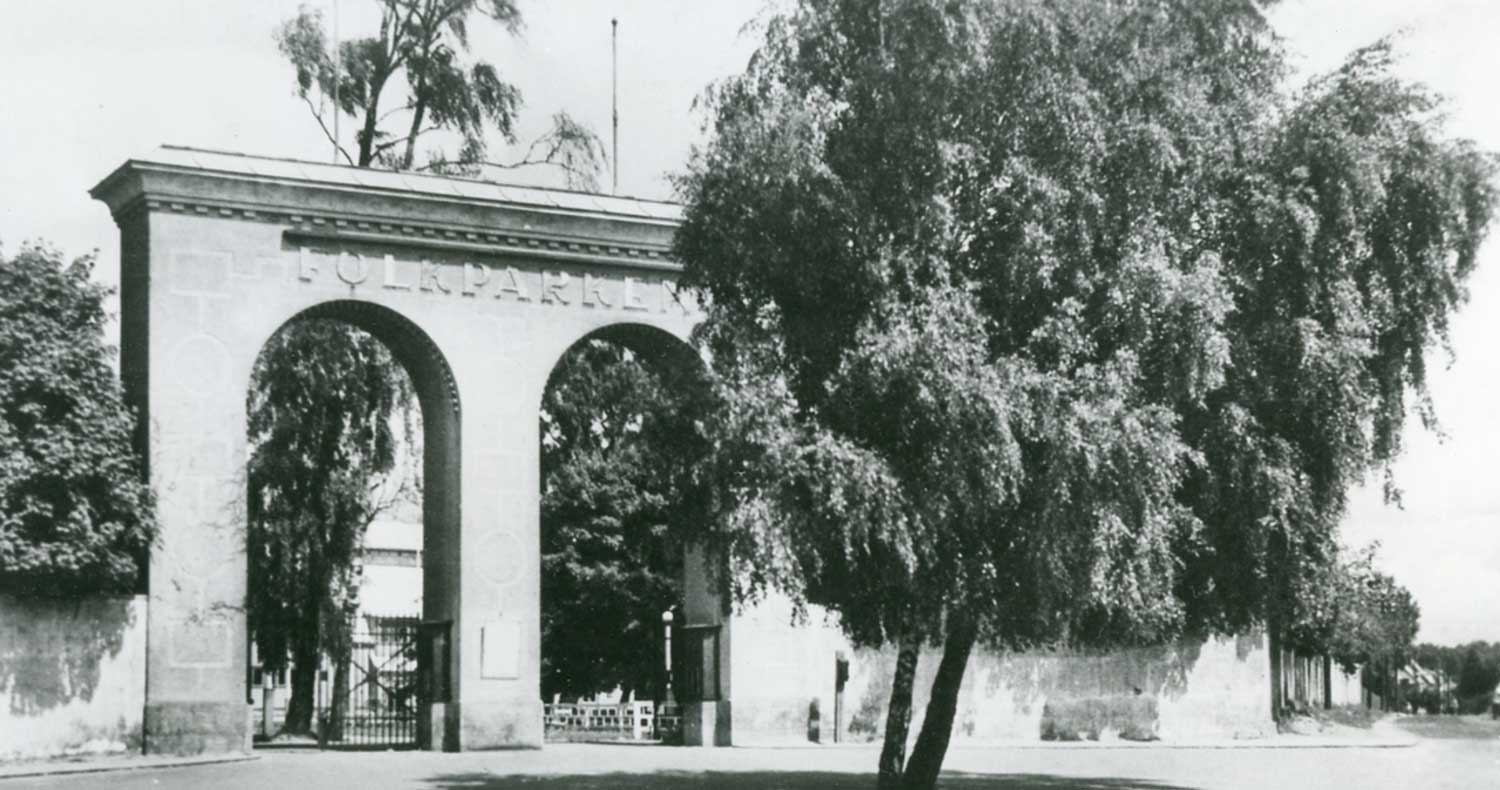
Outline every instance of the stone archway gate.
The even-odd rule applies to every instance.
[[[120,167],[90,192],[108,205],[121,231],[121,371],[127,398],[141,416],[137,436],[158,501],[161,537],[150,559],[144,743],[148,753],[239,751],[247,745],[244,506],[245,402],[253,363],[269,336],[295,316],[323,315],[347,320],[381,337],[411,373],[422,403],[425,433],[424,618],[451,620],[450,702],[436,714],[446,748],[536,747],[543,741],[539,684],[539,403],[553,364],[579,338],[618,325],[653,343],[681,344],[700,315],[695,305],[673,288],[679,268],[667,256],[680,209],[670,204],[163,146]]]

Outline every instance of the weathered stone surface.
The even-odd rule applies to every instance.
[[[734,718],[731,700],[682,703],[682,721],[683,744],[687,746],[734,746],[733,729]]]
[[[145,752],[152,754],[190,755],[194,754],[241,751],[246,748],[248,728],[247,706],[243,701],[235,702],[148,702],[145,708]]]
[[[139,751],[141,747],[146,645],[145,596],[99,596],[77,600],[43,599],[0,595],[0,761],[73,755]]]
[[[543,705],[538,697],[525,700],[506,700],[501,702],[471,701],[461,703],[460,729],[460,742],[464,750],[476,750],[518,748],[540,748],[543,741]]]

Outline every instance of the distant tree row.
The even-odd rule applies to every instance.
[[[1365,667],[1369,677],[1380,677],[1379,673],[1402,667],[1413,654],[1413,644],[1419,628],[1420,610],[1410,592],[1392,577],[1374,569],[1374,547],[1357,552],[1335,554],[1333,560],[1297,577],[1288,617],[1281,635],[1287,646],[1305,654],[1330,656],[1346,673]]]
[[[1475,641],[1463,645],[1447,646],[1425,643],[1414,646],[1413,657],[1418,664],[1426,668],[1442,672],[1450,678],[1454,684],[1452,689],[1461,713],[1482,713],[1488,711],[1494,692],[1500,684],[1500,642]]]

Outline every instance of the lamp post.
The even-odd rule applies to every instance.
[[[671,630],[674,617],[673,612],[669,609],[664,611],[661,616],[664,632],[664,663],[666,682],[663,704],[667,706],[674,704],[672,687]]]

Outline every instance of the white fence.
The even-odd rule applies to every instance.
[[[658,724],[673,730],[676,716],[664,715],[658,723],[658,711],[653,701],[626,701],[617,703],[581,702],[573,703],[556,702],[544,704],[544,720],[546,739],[553,741],[613,740],[647,741],[659,738]]]

